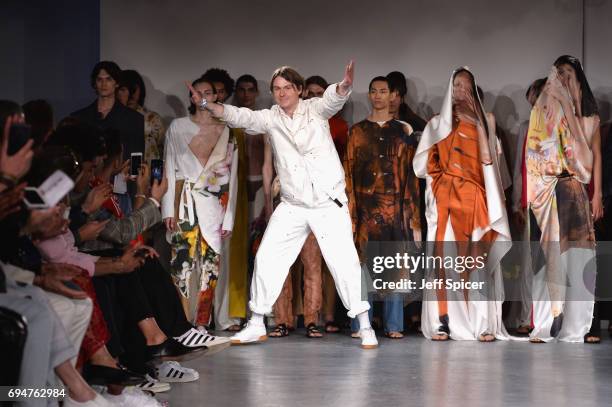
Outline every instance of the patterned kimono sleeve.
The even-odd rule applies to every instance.
[[[166,130],[161,117],[158,113],[152,111],[149,118],[150,124],[150,130],[151,128],[150,136],[156,145],[159,157],[163,157],[164,146],[165,142],[165,132]]]
[[[359,130],[356,126],[352,126],[349,134],[345,152],[343,159],[343,163],[345,174],[346,191],[348,199],[348,207],[352,222],[353,234],[356,231],[357,217],[355,187],[353,179],[353,173],[355,158],[355,142],[359,135]]]

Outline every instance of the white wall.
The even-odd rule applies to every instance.
[[[330,81],[340,80],[346,62],[352,58],[356,60],[356,82],[351,121],[361,120],[367,113],[365,94],[370,78],[399,69],[409,78],[409,103],[427,118],[439,109],[443,93],[452,69],[460,65],[470,65],[485,93],[485,107],[494,112],[502,128],[511,130],[528,117],[528,106],[524,98],[525,89],[532,80],[545,75],[555,58],[562,54],[582,55],[582,0],[480,0],[346,1],[312,0],[305,2],[277,2],[268,0],[254,1],[187,1],[101,0],[101,58],[116,60],[122,67],[138,69],[146,78],[148,96],[147,105],[168,119],[185,113],[187,99],[183,81],[195,79],[209,67],[218,66],[227,69],[234,78],[244,73],[250,73],[260,80],[261,94],[269,99],[267,87],[270,74],[278,65],[293,65],[305,76],[320,74]],[[607,82],[603,74],[597,74],[601,83]]]

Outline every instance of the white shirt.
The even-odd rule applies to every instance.
[[[299,101],[292,119],[277,104],[269,109],[254,111],[224,104],[223,120],[231,127],[244,128],[247,133],[267,133],[274,153],[276,170],[281,184],[281,200],[292,204],[309,207],[333,204],[332,200],[336,199],[344,203],[348,201],[345,191],[345,178],[344,171],[331,136],[328,120],[339,111],[350,96],[350,91],[343,97],[336,92],[336,84],[332,84],[326,90],[322,98],[315,98]]]
[[[214,250],[219,252],[220,248],[217,241],[219,241],[218,230],[232,230],[233,226],[236,200],[238,154],[232,154],[231,170],[229,176],[229,198],[225,212],[222,212],[216,198],[211,198],[210,202],[205,201],[201,194],[192,193],[191,184],[198,184],[204,174],[213,173],[226,160],[228,152],[229,129],[226,127],[210,155],[204,168],[188,146],[193,138],[201,129],[188,117],[174,119],[166,132],[164,158],[164,171],[168,181],[168,190],[162,199],[162,219],[175,217],[174,207],[176,193],[181,194],[179,209],[179,221],[189,220],[193,224],[195,212],[197,212],[201,231]],[[182,191],[176,191],[176,180],[186,180]]]

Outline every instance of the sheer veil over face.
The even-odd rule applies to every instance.
[[[478,116],[488,136],[489,134],[488,127],[485,122],[485,113],[482,101],[479,96],[474,76],[467,68],[462,67],[457,69],[456,69],[453,75],[452,90],[452,98],[453,108],[457,105],[463,103],[470,103],[470,100],[466,96],[466,94],[470,94],[475,104],[476,113]]]
[[[567,87],[567,83],[570,75],[574,75],[580,87],[581,97],[581,105],[582,115],[585,117],[589,117],[594,115],[598,115],[598,110],[597,103],[592,92],[579,59],[575,57],[567,55],[558,57],[554,64],[557,68],[563,84]]]

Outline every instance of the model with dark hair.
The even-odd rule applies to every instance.
[[[391,90],[394,94],[390,104],[390,111],[394,116],[395,118],[410,124],[415,131],[423,131],[427,123],[424,119],[417,115],[408,105],[405,100],[407,93],[407,83],[406,78],[400,71],[394,71],[387,74],[387,78],[389,81],[389,85]]]
[[[143,80],[140,74],[134,70],[124,70],[117,91],[117,98],[120,103],[142,114],[144,118],[144,138],[145,142],[144,157],[145,162],[149,163],[154,159],[159,159],[163,157],[164,138],[166,130],[161,117],[158,113],[147,109],[144,104],[146,96],[146,88]]]
[[[344,164],[349,205],[354,230],[355,242],[362,263],[367,263],[368,258],[384,255],[384,246],[391,242],[421,242],[421,236],[418,178],[414,174],[412,163],[417,144],[411,125],[395,119],[389,111],[389,106],[392,95],[387,77],[379,76],[372,79],[369,86],[368,97],[372,110],[368,117],[351,127]],[[386,336],[393,339],[402,338],[404,329],[404,298],[396,292],[386,292],[384,297],[383,312],[383,323]]]
[[[226,70],[218,68],[210,68],[200,77],[211,82],[215,88],[217,95],[217,102],[224,103],[231,98],[234,91],[234,81]]]
[[[522,206],[523,180],[524,152],[529,124],[529,119],[521,123],[517,134],[513,171],[511,203],[511,208],[512,218],[518,230],[518,235],[516,240],[520,240],[523,245],[521,252],[521,258],[519,294],[521,299],[520,303],[520,309],[513,318],[506,321],[508,328],[516,328],[516,333],[520,335],[529,335],[532,316],[532,281],[533,273],[531,269],[530,258],[528,248],[528,232],[526,222],[526,207]],[[532,108],[535,104],[542,91],[546,82],[546,78],[540,78],[531,83],[526,92],[525,98]]]
[[[129,159],[132,153],[144,153],[144,121],[143,116],[117,102],[116,93],[121,77],[121,71],[118,65],[111,61],[102,61],[95,65],[91,73],[91,84],[97,96],[96,100],[90,105],[70,114],[83,122],[92,125],[100,129],[114,129],[119,131],[124,153],[124,159]],[[131,204],[132,200],[128,192],[128,186],[124,176],[120,174],[114,179],[114,192],[118,195],[123,212],[128,216],[132,210]]]
[[[124,148],[124,157],[128,158],[132,152],[144,152],[144,121],[142,117],[116,101],[115,92],[121,80],[122,71],[117,64],[111,61],[102,61],[95,65],[90,75],[91,85],[97,96],[96,101],[86,107],[71,114],[82,121],[103,129],[112,128],[119,130]]]
[[[312,229],[336,283],[340,296],[351,317],[359,317],[362,348],[374,348],[378,344],[367,314],[370,305],[361,298],[361,270],[357,253],[352,238],[352,229],[345,190],[344,172],[329,131],[327,120],[340,110],[349,97],[353,81],[353,62],[346,67],[342,82],[329,86],[321,99],[300,100],[305,85],[302,76],[293,69],[285,66],[277,69],[272,75],[271,88],[276,104],[272,108],[258,111],[213,103],[194,93],[192,101],[233,127],[244,128],[247,133],[266,133],[275,152],[275,161],[281,188],[281,202],[272,215],[255,259],[255,269],[252,282],[250,307],[253,313],[246,328],[232,338],[233,342],[239,344],[257,342],[267,339],[263,316],[270,311],[280,292],[288,271]]]
[[[426,280],[482,282],[484,297],[480,290],[471,289],[450,290],[443,286],[425,290],[423,296],[422,329],[424,336],[432,340],[443,341],[448,339],[490,341],[508,338],[502,322],[503,284],[499,261],[508,247],[496,243],[511,240],[505,207],[502,180],[499,165],[502,152],[499,141],[495,133],[495,118],[490,114],[486,114],[476,90],[475,76],[465,66],[453,72],[439,115],[433,118],[427,125],[418,146],[414,161],[416,175],[427,180],[426,198],[428,230],[427,240],[431,242],[434,256],[443,256],[453,250],[460,256],[486,257],[486,268],[469,267],[464,270],[437,265],[426,270]]]
[[[586,78],[580,62],[577,58],[565,55],[556,60],[540,96],[532,109],[524,155],[527,185],[525,198],[529,214],[530,241],[540,242],[542,254],[541,263],[534,263],[533,296],[533,329],[530,335],[531,342],[547,342],[558,340],[569,342],[594,342],[600,339],[587,337],[592,322],[594,302],[594,294],[587,277],[595,275],[595,240],[593,223],[602,216],[602,186],[600,138],[599,127],[600,121],[595,100]],[[592,206],[589,202],[587,187],[592,178],[594,186]]]
[[[242,320],[246,318],[248,295],[248,280],[251,250],[249,248],[249,242],[252,235],[251,227],[255,228],[256,218],[261,215],[263,204],[262,171],[264,135],[260,134],[246,136],[244,129],[230,129],[230,135],[235,138],[238,150],[237,187],[234,227],[229,245],[225,240],[222,249],[221,264],[215,297],[215,328],[235,332],[240,331]],[[252,75],[244,74],[237,79],[234,100],[236,106],[255,109],[256,101],[259,94],[257,81]]]
[[[162,200],[162,216],[168,231],[168,239],[172,246],[171,273],[181,295],[188,318],[203,332],[210,323],[215,291],[219,273],[223,240],[228,239],[233,228],[237,186],[236,177],[238,162],[237,144],[228,127],[205,110],[198,109],[192,102],[189,116],[173,120],[167,131],[165,147],[165,172],[169,186]],[[191,98],[215,104],[217,94],[212,83],[203,77],[190,84]]]

